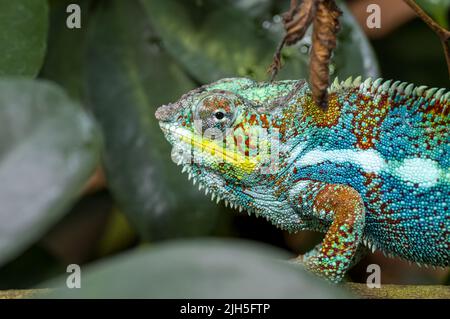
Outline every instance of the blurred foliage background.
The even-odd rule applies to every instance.
[[[170,148],[159,129],[153,113],[159,105],[175,100],[182,94],[196,86],[230,76],[245,76],[260,80],[268,80],[267,69],[283,32],[280,14],[288,9],[289,1],[265,0],[14,0],[0,0],[0,181],[0,290],[53,285],[62,280],[44,282],[51,278],[65,278],[67,264],[94,264],[87,273],[89,287],[83,290],[82,296],[92,297],[122,289],[122,294],[111,296],[230,296],[237,287],[246,287],[241,296],[346,296],[342,292],[329,287],[284,263],[270,264],[269,257],[284,258],[308,251],[322,236],[311,232],[287,234],[258,218],[236,213],[212,202],[189,183],[170,159]],[[330,73],[343,79],[349,76],[381,77],[440,87],[448,87],[448,76],[441,46],[433,32],[400,0],[338,1],[344,14]],[[383,283],[443,283],[446,275],[444,270],[423,269],[376,253],[365,259],[349,273],[349,281],[366,282],[366,265],[373,263],[381,264]],[[307,78],[309,52],[311,39],[309,31],[303,41],[283,51],[284,67],[277,78],[283,79]],[[443,26],[448,27],[449,0],[419,0],[419,4]],[[378,3],[382,9],[382,29],[366,28],[368,3]],[[65,24],[70,15],[66,8],[73,2],[81,7],[81,29],[69,29]],[[247,288],[259,278],[266,278],[272,293],[264,295],[259,285]],[[188,289],[200,281],[210,282],[205,287]],[[159,291],[153,287],[169,282],[167,290]],[[263,243],[261,247],[242,239]],[[215,288],[229,282],[220,292]],[[261,267],[261,260],[271,265]]]

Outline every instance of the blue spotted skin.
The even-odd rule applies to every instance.
[[[178,102],[159,108],[156,115],[168,141],[174,146],[174,157],[197,183],[217,200],[224,200],[226,204],[265,217],[278,227],[291,231],[310,229],[326,233],[324,241],[301,259],[309,270],[334,282],[339,282],[365,248],[381,250],[391,256],[396,256],[422,264],[448,266],[450,258],[450,166],[449,105],[450,95],[447,91],[414,86],[406,83],[368,79],[362,83],[360,78],[343,82],[336,81],[330,89],[328,110],[324,112],[314,104],[307,84],[303,81],[284,81],[269,83],[258,83],[248,79],[230,78],[202,87],[186,94]],[[262,139],[272,147],[276,146],[276,165],[267,170],[273,158],[261,153],[249,137],[254,130],[263,128],[271,137]],[[229,138],[238,146],[231,152],[237,157],[220,162],[216,146],[230,149]],[[218,138],[205,135],[210,128],[224,135]],[[188,142],[194,138],[201,139],[199,143]],[[196,161],[181,154],[192,154]],[[196,126],[194,121],[202,121],[202,126]]]

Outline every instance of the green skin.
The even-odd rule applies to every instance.
[[[336,80],[329,91],[329,108],[324,112],[312,102],[310,90],[304,81],[284,81],[269,83],[258,83],[248,79],[233,78],[222,80],[187,93],[178,102],[161,107],[155,112],[167,140],[173,145],[172,157],[194,181],[217,201],[222,200],[228,205],[266,218],[275,225],[292,232],[309,229],[326,233],[323,242],[300,259],[309,270],[333,282],[341,281],[348,269],[368,250],[380,249],[387,254],[419,263],[445,267],[449,265],[450,237],[450,167],[449,106],[450,94],[443,90],[429,89],[392,81],[351,79],[341,83]]]

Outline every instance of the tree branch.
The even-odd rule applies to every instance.
[[[450,36],[450,32],[442,27],[431,18],[420,6],[416,4],[414,0],[404,0],[405,3],[427,24],[439,37],[443,47],[446,60],[448,69],[449,76],[450,78],[450,48],[449,44]]]
[[[24,289],[22,290],[0,290],[0,299],[26,299],[31,298],[37,295],[44,294],[50,292],[50,289]]]
[[[358,297],[365,299],[450,299],[450,287],[443,285],[404,285],[382,284],[380,288],[369,289],[366,284],[358,283],[352,283],[348,282],[341,284],[343,288],[348,290]],[[0,299],[10,299],[33,298],[45,298],[46,294],[56,290],[54,289],[32,289],[28,290],[12,290],[0,291]]]
[[[450,299],[450,287],[442,285],[405,285],[383,284],[382,283],[381,288],[368,288],[366,284],[356,283],[345,283],[343,286],[358,296],[365,299]]]

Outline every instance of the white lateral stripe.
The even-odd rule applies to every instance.
[[[335,163],[351,163],[360,166],[364,171],[369,172],[379,173],[387,166],[387,162],[382,157],[379,153],[373,150],[349,150],[346,149],[342,150],[332,150],[328,151],[316,150],[312,150],[299,159],[299,164],[304,167],[314,165],[328,161]]]
[[[430,159],[414,158],[409,159],[405,159],[399,167],[393,169],[394,175],[405,181],[419,184],[419,186],[426,187],[431,187],[437,184],[438,180],[441,175],[441,171],[438,163]]]
[[[445,182],[450,179],[450,172],[441,169],[439,163],[431,159],[415,158],[406,159],[400,162],[388,162],[384,160],[380,153],[374,150],[333,150],[325,151],[316,149],[307,153],[300,158],[298,164],[302,167],[313,166],[328,161],[334,163],[351,163],[360,167],[367,173],[380,173],[384,171],[388,172],[405,182],[417,183],[421,187],[430,187],[434,186],[440,181]]]

